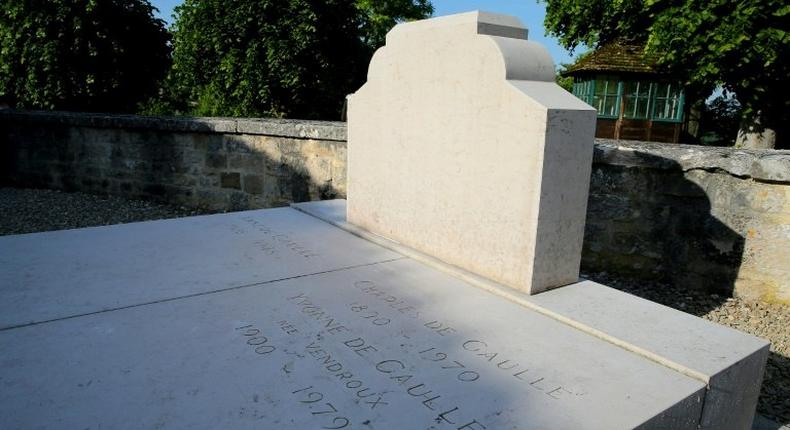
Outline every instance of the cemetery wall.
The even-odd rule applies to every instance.
[[[665,281],[690,288],[702,288],[727,295],[734,292],[745,298],[790,303],[790,162],[790,151],[755,150],[598,139],[596,143],[587,216],[582,267],[589,272],[607,272],[612,275]]]
[[[262,119],[207,118],[168,118],[53,112],[0,111],[0,143],[4,151],[3,182],[15,186],[47,188],[150,199],[186,206],[217,210],[236,210],[287,205],[292,202],[345,196],[346,131],[344,123]]]
[[[750,299],[790,302],[790,151],[745,150],[598,139],[595,146],[582,266],[584,272],[606,272],[610,275],[666,281],[691,288],[704,288],[724,294],[736,293]],[[0,111],[0,141],[3,185],[48,188],[151,199],[187,206],[219,210],[234,210],[279,206],[292,202],[346,196],[346,129],[344,123],[263,119],[197,118],[165,118],[88,114]]]

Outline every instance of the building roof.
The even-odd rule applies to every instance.
[[[583,72],[619,72],[634,73],[657,74],[662,73],[656,68],[657,58],[655,55],[644,55],[644,45],[624,42],[611,42],[597,49],[589,55],[585,57],[561,73],[564,76],[571,76]]]

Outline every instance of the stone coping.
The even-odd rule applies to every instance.
[[[769,182],[790,183],[790,150],[753,150],[733,148],[604,139],[596,139],[594,158],[595,163],[635,167],[645,167],[666,170],[692,170],[721,171],[734,176]],[[103,128],[145,129],[180,132],[249,134],[325,140],[341,142],[346,142],[346,122],[296,120],[284,119],[167,117],[50,111],[0,110],[0,122],[46,123]]]
[[[77,112],[0,110],[0,121],[25,122],[39,124],[43,123],[101,128],[147,129],[161,131],[201,133],[219,133],[265,135],[295,138],[341,141],[346,141],[346,127],[344,122],[316,121],[268,118],[183,117],[167,117]]]
[[[770,182],[790,183],[790,150],[756,150],[721,147],[715,147],[681,144],[672,144],[638,141],[628,141],[605,139],[596,139],[594,163],[635,167],[645,167],[666,170],[703,170],[712,172],[719,171],[738,177]]]

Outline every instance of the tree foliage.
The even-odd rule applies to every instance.
[[[710,100],[703,104],[701,114],[701,127],[707,132],[701,138],[702,143],[710,145],[721,146],[731,146],[736,140],[742,114],[742,109],[740,104],[735,99],[721,95]]]
[[[137,103],[156,91],[158,82],[167,72],[170,62],[169,35],[162,20],[153,18],[153,8],[147,0],[0,0],[0,97],[12,106],[20,108],[135,112]]]
[[[429,0],[356,0],[357,8],[361,14],[361,34],[366,44],[374,49],[380,46],[384,45],[386,33],[400,21],[404,21],[422,19],[429,16],[433,13],[433,7]]]
[[[172,99],[191,101],[191,106],[181,106],[181,110],[199,115],[266,116],[339,119],[345,96],[359,87],[364,80],[372,50],[383,42],[384,35],[397,20],[421,18],[433,11],[426,0],[357,1],[337,0],[187,0],[176,9],[176,22],[174,28],[174,64],[169,83]]]
[[[571,50],[582,44],[594,47],[618,39],[647,43],[647,51],[657,55],[659,62],[666,70],[683,78],[691,91],[703,95],[718,86],[735,94],[747,118],[760,117],[766,126],[775,127],[788,120],[789,103],[784,86],[790,71],[788,64],[790,57],[790,37],[786,31],[790,7],[785,0],[621,0],[604,2],[597,0],[544,0],[548,6],[545,24],[550,34],[557,36],[563,45]]]
[[[563,76],[562,74],[571,67],[578,63],[594,52],[592,51],[587,51],[578,55],[573,61],[573,63],[560,63],[556,71],[555,81],[558,85],[564,89],[569,92],[573,92],[573,77],[569,76]]]

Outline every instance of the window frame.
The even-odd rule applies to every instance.
[[[623,92],[622,96],[624,101],[623,119],[636,120],[650,120],[652,117],[655,94],[655,85],[653,81],[638,80],[634,79],[621,82],[632,82],[636,84],[636,96],[629,96],[624,93],[626,85],[623,85]],[[646,104],[645,115],[632,115],[624,108],[630,98],[636,99],[636,104],[633,109],[635,113],[639,113],[639,102],[643,100]],[[642,86],[647,86],[647,95],[645,96],[640,95],[640,90]]]
[[[659,99],[666,101],[674,99],[674,97],[659,97],[657,93],[652,99],[651,114],[651,120],[656,122],[675,123],[681,123],[684,115],[685,93],[684,88],[679,83],[667,82],[659,82],[655,85],[662,84],[669,85],[670,90],[674,87],[678,88],[677,102],[678,104],[675,116],[674,118],[659,118],[656,116],[655,107]]]
[[[619,77],[615,75],[593,75],[584,77],[574,78],[572,93],[578,98],[596,109],[597,118],[616,119],[620,117],[621,103],[622,83]],[[615,113],[611,115],[600,113],[595,105],[596,97],[604,97],[604,111],[608,105],[606,103],[606,98],[615,97]],[[601,95],[596,95],[596,83],[599,79],[606,81],[606,87]],[[617,81],[617,87],[615,92],[610,92],[608,86],[609,81]]]
[[[596,110],[596,117],[604,119],[621,119],[674,123],[682,123],[684,117],[685,99],[685,90],[679,82],[671,82],[628,78],[621,75],[601,74],[594,74],[581,77],[574,77],[572,92],[575,96],[591,106]],[[658,95],[658,87],[662,84],[669,85],[669,89],[676,88],[678,92],[677,99],[677,110],[674,118],[658,118],[655,111],[658,100],[672,101],[675,97],[662,97]],[[639,86],[636,97],[638,102],[646,99],[647,105],[646,116],[631,116],[627,114],[625,107],[626,96],[625,91],[627,82],[636,82]],[[615,96],[616,107],[614,116],[598,112],[596,105],[596,97],[604,97],[603,111],[609,106],[605,101]],[[598,80],[606,82],[606,86],[600,95],[596,95],[596,84]],[[609,92],[609,81],[617,81],[616,93]],[[642,85],[647,85],[648,93],[646,98],[640,95]]]
[[[592,99],[594,95],[594,80],[584,79],[580,78],[574,78],[573,89],[573,94],[578,98],[590,105],[592,105]]]
[[[592,85],[591,102],[595,102],[596,96],[603,97],[604,101],[603,109],[605,112],[607,105],[606,100],[611,97],[615,97],[615,107],[614,114],[610,115],[608,114],[600,113],[597,108],[593,103],[588,103],[596,109],[597,115],[598,118],[613,119],[618,119],[620,115],[622,99],[622,82],[619,76],[615,75],[595,75],[591,81]],[[602,94],[598,96],[595,91],[598,79],[607,83]],[[617,87],[614,93],[609,92],[608,86],[610,81],[617,81]]]

